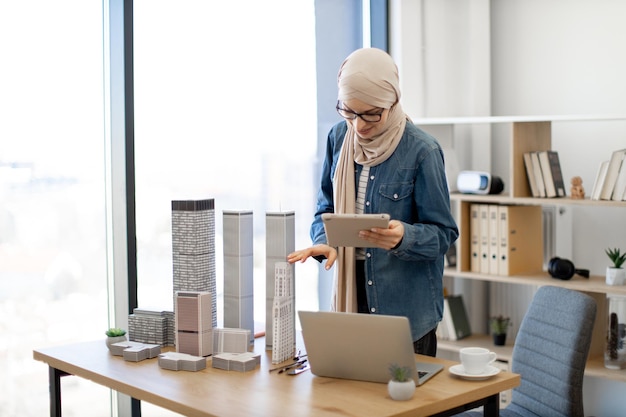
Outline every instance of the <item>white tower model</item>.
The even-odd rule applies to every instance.
[[[278,364],[294,356],[296,344],[295,335],[295,300],[293,270],[292,266],[286,262],[277,262],[275,265],[275,293],[273,303],[273,335],[272,364]]]
[[[266,213],[266,349],[272,349],[273,341],[273,311],[275,288],[275,264],[278,262],[285,262],[287,255],[295,250],[295,214],[292,210],[291,212],[270,212]],[[295,283],[295,277],[294,266],[290,264],[288,267],[292,269],[291,276]],[[295,285],[293,285],[293,291],[295,294]]]
[[[254,315],[253,292],[253,215],[252,211],[223,211],[224,285],[224,327],[246,329],[250,331],[250,343],[254,343]]]
[[[213,354],[213,337],[212,333],[213,327],[212,306],[212,294],[207,292],[178,291],[176,295],[175,300],[176,345],[177,352],[190,354],[196,356],[207,356]]]
[[[174,298],[178,291],[184,291],[207,292],[211,293],[212,326],[217,327],[216,279],[215,264],[215,227],[214,198],[204,200],[194,200],[172,201],[173,286]]]

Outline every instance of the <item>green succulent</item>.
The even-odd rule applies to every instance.
[[[406,366],[400,366],[396,364],[391,364],[388,369],[391,375],[392,380],[399,382],[408,382],[411,378],[411,369]]]
[[[493,334],[506,334],[508,327],[512,324],[509,317],[505,317],[501,315],[490,318],[490,327]]]
[[[122,336],[126,334],[126,330],[125,330],[121,328],[110,328],[105,332],[106,336],[111,337],[115,337]]]
[[[622,254],[619,248],[613,248],[615,249],[608,248],[604,251],[613,263],[614,264],[614,268],[619,268],[623,265],[626,260],[626,253]]]

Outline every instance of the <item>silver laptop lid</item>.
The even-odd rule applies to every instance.
[[[303,337],[312,373],[319,376],[331,377],[385,383],[390,380],[389,366],[393,363],[411,368],[413,381],[419,384],[443,368],[441,365],[426,364],[430,375],[424,375],[421,382],[417,370],[409,323],[407,317],[350,313],[298,311],[301,324]]]

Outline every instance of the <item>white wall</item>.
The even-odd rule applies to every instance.
[[[453,0],[392,0],[391,53],[399,63],[401,77],[418,78],[405,81],[403,105],[412,117],[430,117],[496,115],[626,114],[626,2],[618,0],[509,0],[460,2]],[[612,151],[626,147],[626,121],[605,122],[560,122],[553,125],[553,148],[559,152],[564,178],[581,175],[586,192],[590,194],[597,168],[601,161],[609,158]],[[607,247],[626,247],[626,214],[624,208],[596,208],[568,207],[573,222],[571,259],[578,268],[590,268],[592,274],[602,275],[608,262],[603,250]],[[492,130],[490,141],[474,132],[466,133],[472,150],[460,156],[461,169],[486,169],[506,179],[508,173],[508,145],[505,139],[507,126],[500,126]],[[587,415],[615,416],[626,415],[626,384],[599,378],[585,378],[585,402]],[[493,144],[490,154],[483,146]]]

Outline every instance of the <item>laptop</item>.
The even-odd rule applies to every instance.
[[[318,376],[385,383],[390,380],[389,365],[394,364],[409,367],[412,371],[412,378],[417,385],[421,385],[443,369],[443,365],[416,361],[408,318],[396,316],[333,312],[305,311],[300,310],[298,314],[302,328],[302,333],[308,360],[312,373]]]

